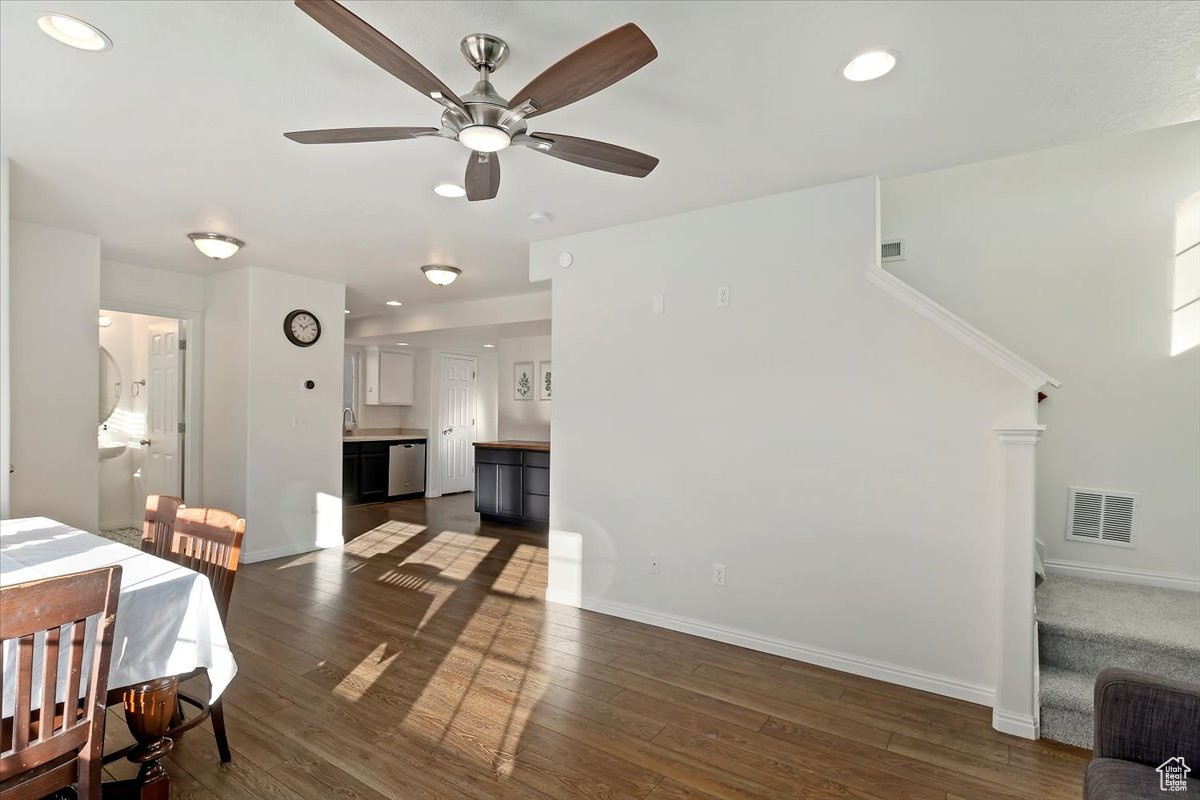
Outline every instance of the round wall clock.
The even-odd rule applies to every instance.
[[[293,344],[300,347],[307,347],[315,344],[321,334],[320,322],[313,313],[302,309],[298,309],[289,313],[285,318],[283,325],[285,336]]]

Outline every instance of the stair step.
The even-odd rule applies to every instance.
[[[1042,737],[1089,749],[1092,745],[1093,689],[1096,676],[1106,667],[1121,667],[1200,683],[1200,593],[1058,576],[1052,576],[1037,589],[1037,606],[1040,673],[1040,713]]]

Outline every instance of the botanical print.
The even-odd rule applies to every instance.
[[[552,379],[551,362],[544,361],[539,363],[539,372],[540,376],[539,383],[539,400],[550,400],[552,392]]]
[[[514,400],[531,400],[533,396],[533,380],[532,376],[533,368],[533,362],[516,362],[514,365]]]

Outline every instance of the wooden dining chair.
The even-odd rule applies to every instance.
[[[170,547],[171,537],[178,511],[182,504],[181,498],[165,495],[149,495],[146,500],[145,512],[140,550],[163,558]]]
[[[15,648],[15,692],[12,717],[4,718],[0,741],[0,795],[6,800],[35,800],[75,784],[79,800],[98,800],[101,796],[101,772],[107,685],[121,577],[120,565],[0,588],[0,636],[6,648]],[[60,653],[66,648],[66,687],[62,701],[57,701]],[[40,642],[40,684],[35,683],[35,642]],[[86,641],[87,620],[96,616],[94,641]],[[85,694],[79,693],[86,672]]]
[[[246,524],[245,520],[230,512],[217,509],[199,508],[180,508],[177,513],[168,552],[162,557],[206,575],[209,579],[222,623],[225,624],[240,558],[240,552]],[[221,761],[226,764],[231,758],[224,722],[222,702],[220,698],[209,704],[180,691],[179,702],[195,707],[199,713],[174,725],[168,735],[176,736],[211,717]]]

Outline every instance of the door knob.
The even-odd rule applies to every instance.
[[[148,446],[151,444],[151,440],[147,439],[144,439],[140,440],[139,444],[143,446]]]

